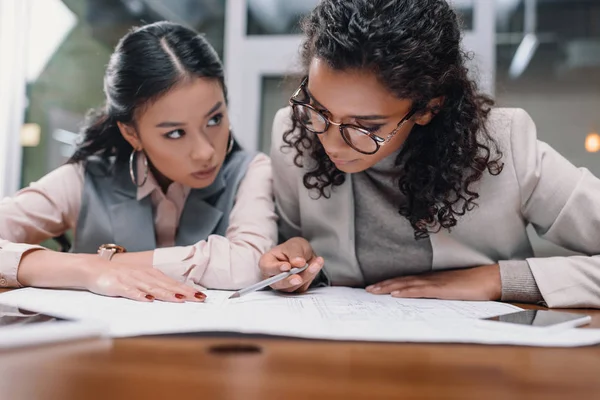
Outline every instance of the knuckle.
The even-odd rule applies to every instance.
[[[142,292],[129,286],[125,286],[121,291],[121,296],[124,297],[132,298],[133,299],[141,298],[146,295]]]

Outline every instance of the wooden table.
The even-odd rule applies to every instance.
[[[202,399],[206,400],[225,399],[424,399],[600,399],[600,346],[570,349],[552,349],[500,346],[356,343],[276,339],[183,337],[147,337],[115,340],[94,340],[0,352],[0,400],[143,399]],[[600,328],[600,311],[575,310],[593,315],[592,327]]]

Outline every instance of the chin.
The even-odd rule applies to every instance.
[[[369,168],[365,166],[361,163],[357,162],[358,163],[354,163],[343,165],[336,165],[336,168],[341,171],[345,173],[350,173],[350,174],[354,173],[358,173],[363,171]]]

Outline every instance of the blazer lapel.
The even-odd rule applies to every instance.
[[[156,248],[156,244],[151,201],[149,196],[139,201],[135,198],[114,204],[110,207],[110,215],[113,229],[113,233],[116,243],[123,246],[130,252],[153,250]]]
[[[129,251],[144,251],[156,249],[156,243],[151,200],[150,195],[137,201],[137,188],[130,180],[127,171],[123,170],[115,173],[114,179],[113,190],[114,201],[110,208],[110,214],[111,224],[113,228],[113,235],[117,244],[124,246]]]
[[[176,238],[176,245],[181,246],[191,245],[208,238],[208,236],[214,233],[223,216],[223,212],[214,205],[208,202],[210,198],[216,196],[224,190],[226,186],[225,180],[221,172],[217,177],[212,185],[203,189],[195,189],[191,190],[186,202],[182,213]]]

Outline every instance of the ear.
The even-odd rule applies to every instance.
[[[416,124],[423,126],[429,124],[431,121],[437,114],[444,103],[445,97],[442,96],[431,100],[428,104],[426,110],[422,113],[416,115],[414,120]]]
[[[135,149],[139,151],[143,149],[143,147],[135,129],[130,125],[125,124],[121,122],[117,122],[118,127],[122,135],[127,142]]]

